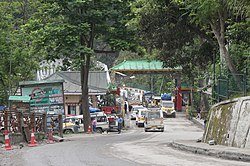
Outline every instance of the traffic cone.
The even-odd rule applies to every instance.
[[[33,147],[38,145],[35,139],[34,131],[34,127],[32,130],[31,136],[31,140],[29,144],[28,145],[29,147]]]
[[[53,144],[54,142],[53,137],[53,133],[51,129],[48,134],[48,139],[47,144]]]
[[[5,150],[12,150],[13,149],[10,144],[9,133],[8,135],[8,130],[5,130],[5,139],[4,146]]]
[[[88,134],[91,134],[91,126],[89,124],[88,130]]]

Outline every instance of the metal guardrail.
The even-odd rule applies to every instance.
[[[49,115],[45,113],[37,113],[33,112],[29,113],[25,113],[18,111],[5,111],[0,113],[0,129],[3,134],[4,130],[8,130],[9,133],[19,133],[23,134],[24,132],[24,128],[29,128],[27,129],[32,130],[34,127],[34,131],[39,133],[40,132],[47,133],[52,130],[60,136],[62,137],[62,115]]]
[[[217,78],[217,83],[214,87],[213,85],[213,100],[217,101],[218,102],[229,99],[232,96],[246,96],[250,91],[250,80],[249,75],[245,74],[239,74],[235,75],[239,78],[239,82],[235,82],[235,81],[232,74],[227,75],[229,76],[223,78],[221,77]]]

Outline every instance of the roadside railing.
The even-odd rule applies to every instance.
[[[38,133],[42,132],[46,134],[50,131],[52,130],[55,134],[57,134],[62,137],[62,115],[59,115],[55,114],[51,115],[44,113],[38,113],[32,112],[28,113],[24,113],[20,111],[4,110],[6,111],[0,112],[0,129],[2,133],[6,130],[10,133],[19,133],[23,134],[26,132],[23,130],[30,130],[34,129],[34,131]]]

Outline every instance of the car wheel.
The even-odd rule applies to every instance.
[[[175,118],[176,118],[176,113],[173,113],[172,117]]]
[[[68,129],[64,131],[64,134],[72,134],[74,132],[72,130]]]
[[[96,133],[98,133],[102,134],[103,132],[104,131],[100,128],[96,128]]]
[[[165,112],[163,112],[163,117],[166,118],[167,118],[167,113]]]

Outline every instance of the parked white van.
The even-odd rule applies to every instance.
[[[97,112],[95,113],[90,113],[91,118],[96,118],[97,123],[96,126],[96,132],[99,133],[103,133],[104,131],[108,131],[109,129],[109,123],[107,115],[103,112]]]
[[[63,119],[63,133],[66,134],[81,132],[83,131],[83,119],[82,114],[81,116],[77,117],[79,116],[73,116],[67,117]]]
[[[63,122],[63,133],[68,134],[68,133],[72,133],[83,132],[84,128],[83,117],[83,115],[76,115],[78,116],[74,116],[66,117]],[[92,118],[96,118],[97,123],[96,126],[96,132],[98,133],[102,133],[109,130],[109,124],[107,116],[104,112],[97,112],[93,113],[90,113],[90,117]]]

